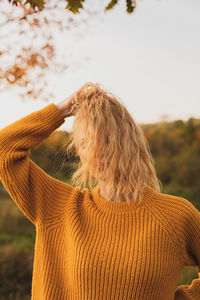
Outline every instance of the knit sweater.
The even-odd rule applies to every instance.
[[[90,191],[86,188],[80,189],[53,178],[45,172],[31,160],[29,156],[31,149],[36,147],[44,140],[57,128],[66,121],[55,103],[51,103],[43,108],[27,115],[0,130],[0,178],[7,191],[20,210],[34,225],[36,230],[31,295],[31,300],[116,300],[120,299],[149,300],[200,300],[200,212],[185,198],[157,192],[146,184],[142,202],[118,202],[110,201],[100,196],[100,186],[96,186]],[[196,266],[199,278],[192,281],[191,285],[185,285],[177,286],[180,273],[184,266]]]

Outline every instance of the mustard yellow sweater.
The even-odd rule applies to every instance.
[[[150,187],[146,186],[142,203],[112,202],[100,197],[98,185],[92,190],[75,188],[50,176],[35,164],[29,157],[31,149],[37,146],[65,121],[56,104],[52,103],[20,119],[0,130],[0,179],[13,200],[26,217],[35,225],[36,234],[31,295],[31,300],[93,300],[97,299],[110,300],[124,299],[143,300],[200,300],[200,212],[185,198],[156,192]],[[177,287],[179,275],[184,266],[196,266],[199,278],[194,279],[191,285],[184,285]]]

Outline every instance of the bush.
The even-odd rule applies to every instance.
[[[30,299],[31,287],[32,278],[33,258],[33,253],[24,249],[20,248],[17,244],[14,243],[10,245],[5,245],[0,248],[0,274],[1,282],[0,291],[1,299],[6,296],[6,299],[11,299],[15,300],[20,299]]]

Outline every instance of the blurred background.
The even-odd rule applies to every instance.
[[[88,81],[99,84],[118,98],[127,108],[136,122],[140,124],[149,143],[158,176],[163,185],[162,192],[183,197],[192,202],[196,208],[200,211],[200,186],[199,182],[200,168],[200,71],[200,41],[199,37],[200,21],[199,15],[200,5],[199,0],[143,0],[131,1],[121,0],[111,6],[107,0],[66,1],[49,0],[47,5],[42,0],[26,1],[0,0],[0,129],[30,113],[42,108],[51,103],[57,103],[64,99]],[[22,213],[12,200],[0,181],[0,299],[19,300],[30,299],[35,233],[33,225]],[[74,117],[70,117],[47,139],[36,148],[31,150],[31,159],[50,175],[72,185],[71,177],[79,161],[74,150],[68,156],[65,150],[73,124]],[[193,279],[198,277],[195,267],[185,267],[181,272],[178,284],[190,284]]]

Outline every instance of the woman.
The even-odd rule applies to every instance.
[[[102,89],[98,84],[87,83],[71,96],[57,104],[52,103],[28,115],[0,130],[0,178],[11,197],[24,214],[36,226],[36,235],[31,296],[31,300],[85,300],[104,299],[165,300],[200,300],[200,212],[185,198],[161,193],[152,158],[147,142],[140,128],[135,123],[125,107],[116,97]],[[75,187],[60,181],[48,175],[29,158],[30,150],[37,146],[65,121],[68,116],[75,116],[71,141],[67,149],[69,151],[74,145],[80,158],[80,165],[72,177]],[[199,278],[193,280],[191,285],[177,286],[180,273],[184,266],[197,266]],[[86,188],[87,179],[91,190]]]

